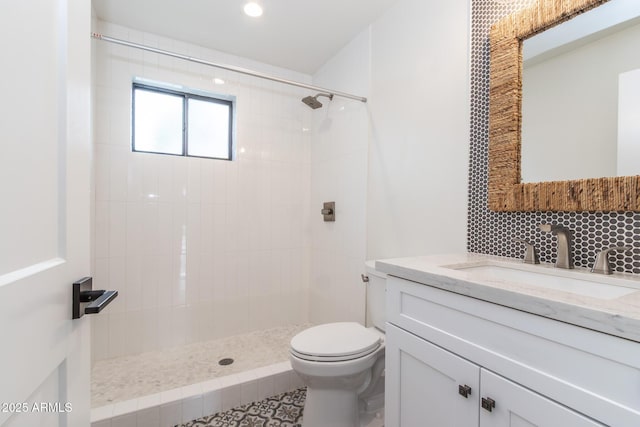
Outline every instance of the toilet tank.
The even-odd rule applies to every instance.
[[[365,261],[365,274],[368,278],[366,285],[366,327],[375,327],[385,332],[386,312],[386,274],[376,271],[375,266],[375,261]]]

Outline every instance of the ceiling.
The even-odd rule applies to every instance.
[[[92,4],[99,19],[143,31],[195,44],[308,74],[312,74],[387,8],[398,0],[259,0],[265,10],[261,18],[249,18],[242,10],[246,0],[92,0]]]

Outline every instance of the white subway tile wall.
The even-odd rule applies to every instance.
[[[134,49],[94,40],[95,58],[94,104],[95,176],[95,208],[93,258],[94,287],[119,290],[119,297],[102,313],[92,317],[92,357],[94,361],[268,328],[307,322],[311,248],[310,213],[310,141],[311,110],[299,101],[308,91]],[[237,96],[236,160],[232,162],[131,152],[131,83],[137,77],[217,93]],[[95,31],[110,36],[210,60],[258,70],[288,79],[311,83],[311,77],[98,20]],[[178,409],[167,407],[164,412],[173,413]],[[214,83],[214,78],[224,79],[224,84]],[[176,411],[176,422],[183,420]]]

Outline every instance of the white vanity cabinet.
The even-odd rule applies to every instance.
[[[387,325],[386,333],[385,408],[385,425],[402,427],[425,426],[477,426],[479,421],[478,398],[480,371],[478,366],[405,331],[392,325]],[[466,399],[459,393],[459,386],[468,388]]]
[[[386,425],[409,427],[441,426],[462,427],[475,426],[498,427],[516,426],[520,427],[534,426],[593,427],[603,425],[485,369],[431,343],[390,324],[387,331],[387,368],[386,387],[391,394],[386,405]]]
[[[640,344],[631,341],[425,285],[390,276],[387,283],[386,378],[385,426],[394,427],[493,427],[512,426],[525,427],[640,426]]]

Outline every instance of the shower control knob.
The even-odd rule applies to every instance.
[[[335,221],[335,202],[323,202],[323,207],[320,212],[323,216],[324,221],[328,222],[332,222]]]

